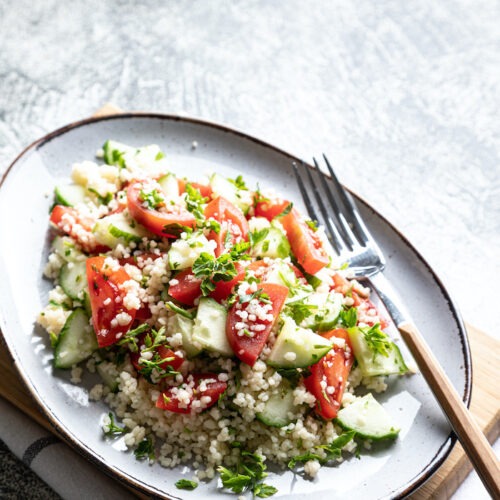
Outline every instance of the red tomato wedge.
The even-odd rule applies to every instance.
[[[251,366],[256,362],[265,345],[274,324],[283,306],[288,294],[288,287],[271,283],[262,283],[257,286],[257,297],[250,301],[251,292],[249,290],[249,300],[242,303],[238,300],[229,311],[226,326],[226,334],[229,342],[236,356],[242,361]],[[266,300],[258,297],[259,293],[267,295]]]
[[[296,209],[292,209],[290,213],[284,216],[279,219],[285,230],[293,252],[298,262],[307,273],[311,274],[315,274],[329,263],[329,259],[320,239],[314,230],[307,225],[301,218],[300,215]]]
[[[193,374],[187,376],[184,383],[177,387],[169,388],[161,393],[156,403],[156,407],[173,412],[186,414],[191,413],[198,413],[214,405],[227,388],[227,383],[219,380],[217,374],[209,374]],[[188,401],[178,399],[178,394],[180,389],[187,392],[190,396]]]
[[[198,189],[203,197],[211,198],[213,192],[211,187],[212,186],[194,182],[189,182],[190,185],[196,189]],[[187,181],[183,179],[178,179],[179,194],[185,193]]]
[[[161,358],[166,361],[158,366],[163,369],[167,370],[169,366],[174,370],[178,370],[184,361],[183,357],[176,355],[174,351],[165,345],[161,345],[156,348],[156,351]],[[140,352],[130,352],[130,359],[135,369],[139,372],[144,368],[144,365],[139,362],[140,358]],[[138,344],[139,346],[143,345],[145,335],[142,335],[140,340]]]
[[[345,347],[333,346],[330,352],[325,355],[320,361],[309,368],[311,374],[303,380],[307,390],[315,396],[317,400],[316,407],[316,413],[326,420],[330,420],[336,417],[339,410],[346,384],[348,375],[354,361],[354,357],[352,353],[352,349],[347,331],[344,329],[335,329],[320,335],[327,338],[337,337],[345,340]]]
[[[106,268],[105,257],[92,257],[87,259],[86,266],[93,325],[96,334],[99,347],[109,346],[117,342],[130,328],[135,318],[137,312],[133,309],[126,309],[123,303],[125,292],[119,288],[124,282],[131,279],[127,272],[121,266],[117,269]],[[124,318],[117,320],[117,315],[123,313]]]
[[[140,198],[140,194],[144,187],[143,181],[134,181],[127,187],[127,199],[130,215],[138,222],[151,232],[162,237],[174,238],[178,237],[178,232],[181,226],[192,227],[196,226],[196,218],[186,208],[176,205],[166,204],[162,211],[145,207],[143,202]]]
[[[207,219],[212,218],[221,223],[220,232],[210,231],[208,238],[215,241],[217,244],[215,251],[217,257],[226,251],[226,247],[230,247],[239,241],[247,241],[249,228],[248,223],[242,211],[226,199],[220,196],[213,200],[205,207],[204,214]]]
[[[75,208],[61,205],[55,205],[52,210],[50,217],[50,222],[60,230],[70,236],[88,253],[99,253],[109,251],[108,247],[97,243],[92,231],[95,221],[87,217],[81,216]]]
[[[189,268],[182,271],[172,279],[168,289],[168,294],[174,299],[180,303],[187,306],[194,306],[194,301],[201,296],[201,279],[195,277],[191,268]]]

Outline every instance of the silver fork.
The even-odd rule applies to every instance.
[[[323,155],[331,181],[320,169],[317,161],[313,159],[315,168],[308,167],[302,161],[299,165],[292,163],[299,188],[310,217],[322,225],[335,251],[343,261],[347,262],[355,277],[368,279],[372,286],[379,295],[419,367],[421,372],[448,419],[452,428],[477,471],[486,488],[493,498],[500,498],[500,469],[499,462],[488,442],[415,325],[400,298],[382,272],[385,267],[385,260],[382,252],[364,223],[351,197],[338,180],[328,159]]]

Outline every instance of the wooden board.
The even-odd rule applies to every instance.
[[[473,385],[471,410],[484,433],[492,443],[500,436],[500,392],[497,388],[497,384],[500,379],[500,365],[498,361],[498,354],[500,350],[500,342],[496,340],[470,325],[467,326],[471,349],[473,366]],[[413,500],[422,500],[430,498],[449,498],[468,474],[472,467],[459,444],[457,444],[445,462],[429,481],[410,497]],[[3,339],[0,334],[0,395],[9,401],[48,430],[54,432],[53,428],[40,412],[18,375],[7,352]],[[94,116],[102,116],[121,113],[120,109],[110,104],[106,104]]]

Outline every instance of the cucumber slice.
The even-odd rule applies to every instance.
[[[112,140],[107,140],[103,146],[103,158],[106,164],[113,165],[125,166],[123,156],[126,153],[132,152],[132,153],[136,151],[136,149],[119,142]]]
[[[285,317],[283,326],[269,355],[267,362],[269,365],[280,368],[305,368],[315,363],[331,350],[332,345],[331,341],[322,337],[311,330],[298,327],[291,317]]]
[[[144,237],[151,238],[153,237],[147,230],[132,219],[124,212],[121,212],[106,216],[96,222],[92,230],[98,243],[114,248],[120,243],[141,242]]]
[[[226,308],[211,298],[204,297],[200,299],[196,319],[195,317],[192,335],[192,340],[196,342],[208,350],[226,356],[233,356],[234,354],[226,336],[226,328],[227,312]]]
[[[253,201],[251,193],[248,190],[240,189],[234,184],[226,178],[219,174],[215,173],[210,178],[210,184],[215,197],[218,196],[222,196],[242,210],[246,215]]]
[[[174,173],[169,173],[158,179],[158,183],[162,189],[163,193],[164,193],[167,200],[176,199],[180,197],[178,181]]]
[[[172,332],[176,333],[180,332],[182,336],[182,346],[185,351],[188,358],[192,358],[199,354],[202,350],[202,346],[197,342],[193,339],[193,335],[194,321],[179,314],[175,314],[173,318],[172,328]]]
[[[55,349],[54,356],[54,364],[55,368],[68,369],[89,357],[98,347],[96,336],[92,328],[89,323],[89,317],[83,309],[79,308],[73,311],[67,319],[59,335]]]
[[[273,427],[283,427],[289,424],[293,421],[288,415],[295,410],[293,389],[290,384],[286,379],[283,379],[276,392],[271,395],[267,401],[263,410],[256,414],[256,418],[266,425]]]
[[[196,259],[204,252],[214,256],[214,249],[213,242],[211,242],[200,232],[194,232],[185,239],[178,239],[173,242],[168,252],[168,260],[170,269],[179,270],[192,267]]]
[[[84,187],[74,184],[69,185],[57,186],[54,191],[56,204],[68,206],[74,206],[85,201],[86,199],[86,191]]]
[[[400,430],[395,423],[392,418],[382,405],[376,401],[372,394],[369,393],[339,411],[336,420],[339,425],[346,430],[353,430],[361,438],[374,440],[393,439],[397,437]]]
[[[82,261],[80,262],[68,262],[62,266],[59,275],[59,281],[62,288],[69,297],[74,300],[85,301],[84,290],[88,289],[86,270],[86,262]]]
[[[385,333],[380,331],[385,337],[388,348],[388,356],[373,350],[366,338],[365,333],[369,331],[369,327],[355,327],[348,329],[349,336],[351,343],[354,355],[364,376],[372,376],[398,374],[404,374],[408,372],[408,368],[404,360],[398,347]]]
[[[82,252],[77,249],[75,244],[73,240],[69,237],[65,236],[56,236],[52,243],[52,249],[62,258],[68,262],[75,262],[87,259]]]
[[[258,257],[281,258],[283,259],[289,256],[291,251],[289,242],[284,233],[280,229],[271,226],[252,233],[251,240],[252,242],[252,237],[254,242],[251,253],[253,257]]]
[[[304,301],[305,304],[317,306],[317,310],[302,322],[301,326],[320,332],[328,331],[334,328],[337,322],[340,313],[342,309],[342,295],[335,293],[320,294],[318,293],[311,293]]]

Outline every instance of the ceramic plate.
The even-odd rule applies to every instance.
[[[250,186],[274,187],[304,209],[291,167],[292,156],[270,145],[226,127],[197,120],[153,114],[129,114],[112,117],[86,120],[61,129],[41,139],[26,149],[11,166],[0,187],[0,325],[9,350],[21,375],[42,411],[67,441],[89,459],[110,474],[149,494],[170,498],[211,498],[222,494],[216,481],[201,485],[193,492],[178,491],[173,484],[186,471],[184,467],[171,470],[137,461],[131,453],[122,451],[119,444],[104,439],[99,423],[108,408],[102,403],[89,402],[88,392],[94,382],[86,377],[81,387],[71,384],[68,373],[52,369],[52,351],[46,334],[33,323],[46,302],[51,283],[41,277],[49,250],[48,214],[54,186],[69,179],[71,163],[93,158],[97,149],[109,138],[137,146],[156,143],[167,153],[173,171],[194,179],[214,170],[232,177],[242,173]],[[418,487],[437,469],[452,448],[450,427],[420,375],[397,379],[381,398],[402,429],[395,444],[376,446],[357,460],[354,456],[337,467],[323,467],[315,480],[307,480],[288,472],[272,472],[269,482],[277,487],[279,498],[295,498],[314,493],[316,499],[401,497]],[[379,242],[388,260],[386,275],[399,289],[419,327],[453,383],[466,402],[470,399],[471,367],[466,334],[461,320],[446,291],[434,273],[408,241],[373,209],[357,198],[362,215]]]

